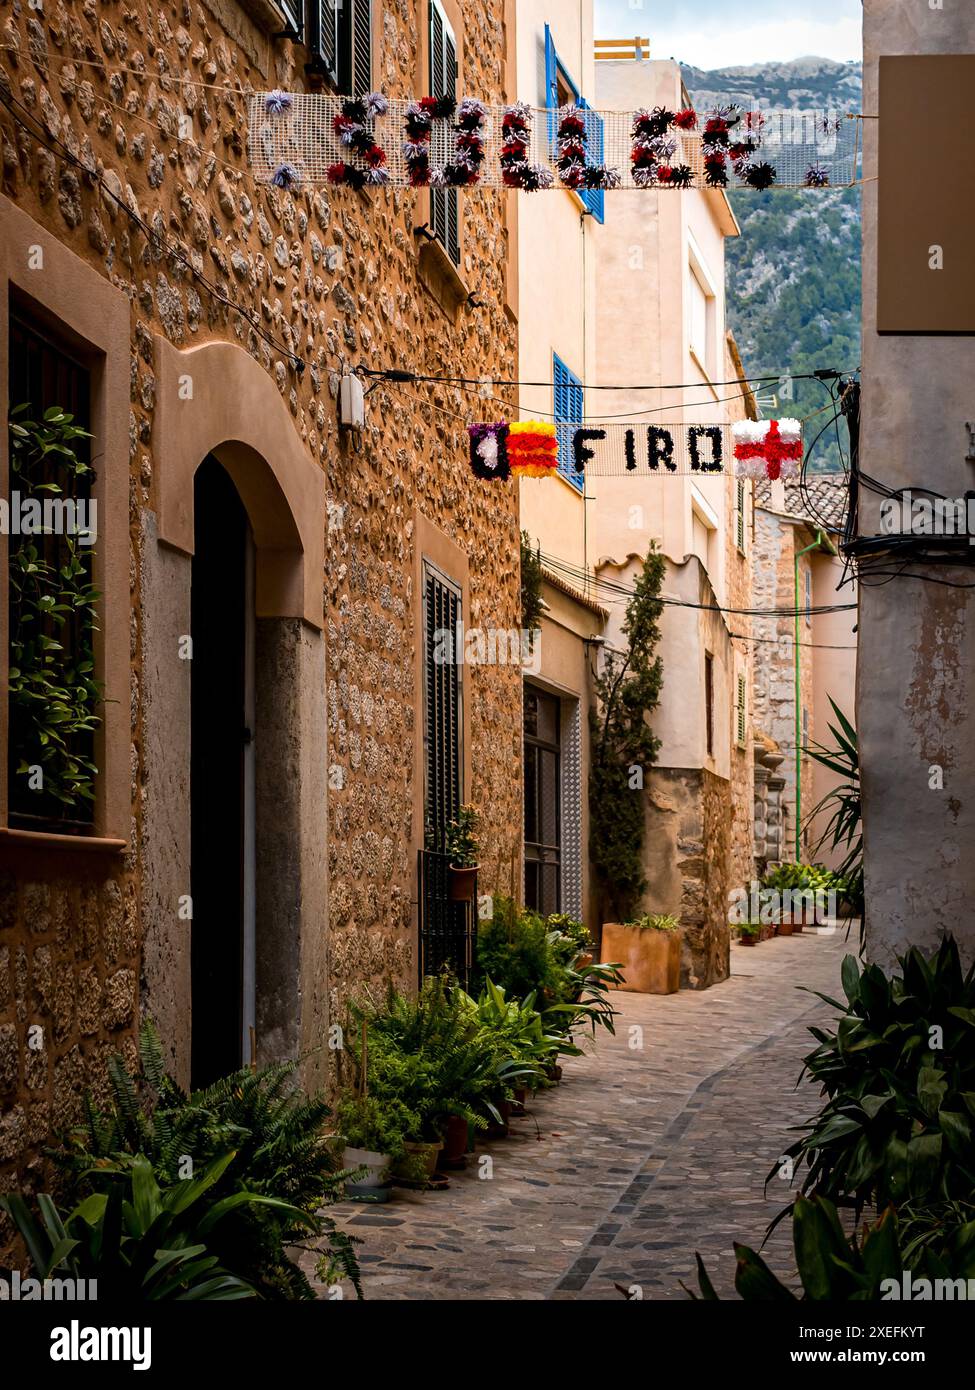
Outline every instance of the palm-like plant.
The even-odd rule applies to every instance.
[[[827,844],[831,850],[845,850],[845,856],[836,873],[846,881],[846,895],[857,916],[863,917],[864,906],[863,885],[863,846],[861,812],[860,766],[857,734],[854,727],[830,696],[830,701],[837,723],[828,726],[837,746],[831,748],[815,742],[807,746],[807,751],[814,760],[843,779],[819,801],[807,819],[810,823],[820,814],[829,810],[829,816],[815,846],[817,852]]]

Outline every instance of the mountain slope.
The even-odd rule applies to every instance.
[[[739,344],[746,371],[757,375],[810,372],[818,368],[852,369],[860,363],[860,188],[825,190],[773,190],[763,193],[731,192],[731,199],[743,235],[727,243],[728,322]],[[684,81],[698,111],[732,99],[752,109],[761,106],[859,110],[862,91],[861,64],[806,58],[779,65],[761,64],[708,71],[683,66]],[[779,389],[777,406],[767,400],[765,414],[806,416],[829,400],[825,389],[817,382],[797,382]],[[827,472],[842,466],[836,429],[829,429],[815,448],[810,467]],[[807,440],[830,418],[828,412],[809,421]],[[840,428],[839,439],[845,448],[845,428]]]

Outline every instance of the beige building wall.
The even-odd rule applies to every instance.
[[[588,859],[588,809],[590,674],[589,639],[602,631],[606,616],[583,573],[586,563],[586,503],[581,491],[559,476],[554,478],[517,480],[521,525],[537,548],[577,573],[547,570],[543,582],[544,614],[537,649],[525,680],[561,701],[561,909],[581,915],[590,928],[596,928]],[[553,365],[555,353],[584,384],[595,380],[595,272],[601,228],[570,189],[537,194],[511,193],[508,198],[515,208],[520,381],[541,383],[519,388],[519,418],[551,420],[554,414]],[[560,64],[582,95],[593,101],[592,0],[518,0],[514,44],[518,99],[537,109],[546,107],[545,28],[548,24]],[[584,399],[584,411],[593,409],[593,396]],[[612,215],[612,194],[606,200],[608,218]]]
[[[651,723],[662,747],[650,775],[647,802],[648,883],[645,910],[678,913],[684,925],[683,983],[700,988],[725,977],[728,969],[727,892],[750,871],[752,793],[747,731],[742,749],[737,740],[736,677],[746,666],[746,646],[735,644],[728,618],[718,610],[749,593],[747,562],[733,541],[738,488],[731,475],[714,477],[592,477],[587,480],[590,519],[587,534],[589,561],[631,584],[641,558],[655,541],[668,561],[662,595],[678,603],[665,608],[661,621],[662,696]],[[613,217],[603,230],[597,273],[597,379],[620,387],[600,392],[599,410],[606,416],[641,423],[724,423],[745,414],[744,401],[730,407],[718,398],[729,393],[716,384],[742,373],[726,334],[724,242],[740,230],[723,192],[628,190],[612,194]],[[632,110],[661,104],[673,110],[688,103],[675,61],[601,60],[597,66],[597,104],[604,109]],[[622,605],[613,609],[606,637],[613,645],[621,645]],[[691,305],[695,292],[704,299],[703,338]],[[706,689],[709,669],[712,696],[709,745]]]
[[[862,761],[867,954],[885,966],[912,944],[931,951],[946,931],[954,932],[969,962],[975,955],[975,935],[970,910],[975,892],[975,796],[975,610],[972,590],[916,580],[899,579],[861,589],[857,716]],[[959,497],[971,486],[972,468],[965,458],[975,376],[975,337],[878,335],[877,328],[877,183],[880,122],[864,122],[863,259],[863,396],[861,464],[864,471],[892,489],[922,485],[948,497]],[[864,0],[864,111],[878,112],[880,55],[975,53],[975,6],[960,3],[933,9],[914,0]],[[864,536],[880,534],[880,495],[862,492],[859,531]],[[957,570],[933,570],[932,577],[957,583]],[[933,790],[931,768],[942,769],[942,787]]]

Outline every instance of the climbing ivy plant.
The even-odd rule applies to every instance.
[[[659,597],[665,571],[664,557],[653,545],[646,557],[627,606],[623,632],[627,644],[623,651],[607,650],[594,682],[596,700],[590,715],[592,743],[589,785],[590,821],[590,857],[608,920],[628,920],[646,884],[643,868],[645,778],[661,747],[648,722],[659,701],[663,677],[662,662],[654,652],[660,637],[659,621],[663,607]]]
[[[90,819],[97,769],[92,758],[93,736],[100,723],[101,684],[95,679],[94,640],[98,594],[92,584],[93,546],[82,543],[78,533],[54,533],[42,524],[29,533],[11,537],[9,568],[9,758],[12,810],[58,819]],[[30,404],[14,406],[9,418],[11,492],[17,491],[21,503],[56,498],[79,501],[87,498],[92,472],[79,443],[91,437],[60,406],[47,409],[40,420],[29,419]]]
[[[520,561],[521,589],[522,631],[528,633],[530,646],[534,647],[534,634],[540,625],[543,611],[542,588],[542,569],[540,549],[533,549],[530,534],[526,531],[521,532],[521,557]]]

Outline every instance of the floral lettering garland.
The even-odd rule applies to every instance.
[[[499,158],[503,182],[507,187],[516,188],[529,192],[550,188],[554,182],[554,177],[549,169],[529,162],[528,153],[531,137],[533,115],[532,108],[526,103],[520,102],[504,108],[502,119],[502,145]]]
[[[608,168],[605,164],[595,165],[586,163],[588,139],[585,109],[577,104],[570,104],[560,108],[558,121],[557,164],[562,185],[575,190],[611,189],[620,187],[621,177],[617,170]]]
[[[686,131],[692,130],[697,124],[697,114],[690,108],[675,113],[657,106],[651,110],[644,109],[635,113],[631,130],[632,146],[631,150],[632,176],[636,187],[647,188],[663,185],[678,188],[689,188],[693,180],[693,171],[689,165],[672,163],[678,144],[677,138],[669,133],[672,127]]]
[[[326,170],[329,183],[361,189],[367,186],[381,186],[389,183],[390,177],[386,167],[386,152],[375,140],[373,124],[376,117],[385,113],[388,108],[387,100],[383,94],[374,92],[361,97],[351,98],[342,103],[341,111],[333,118],[332,127],[338,139],[361,159],[362,166],[342,160],[334,162]]]
[[[737,475],[769,480],[790,479],[798,477],[803,456],[802,427],[798,420],[790,418],[767,421],[740,421],[733,424],[735,471]]]

